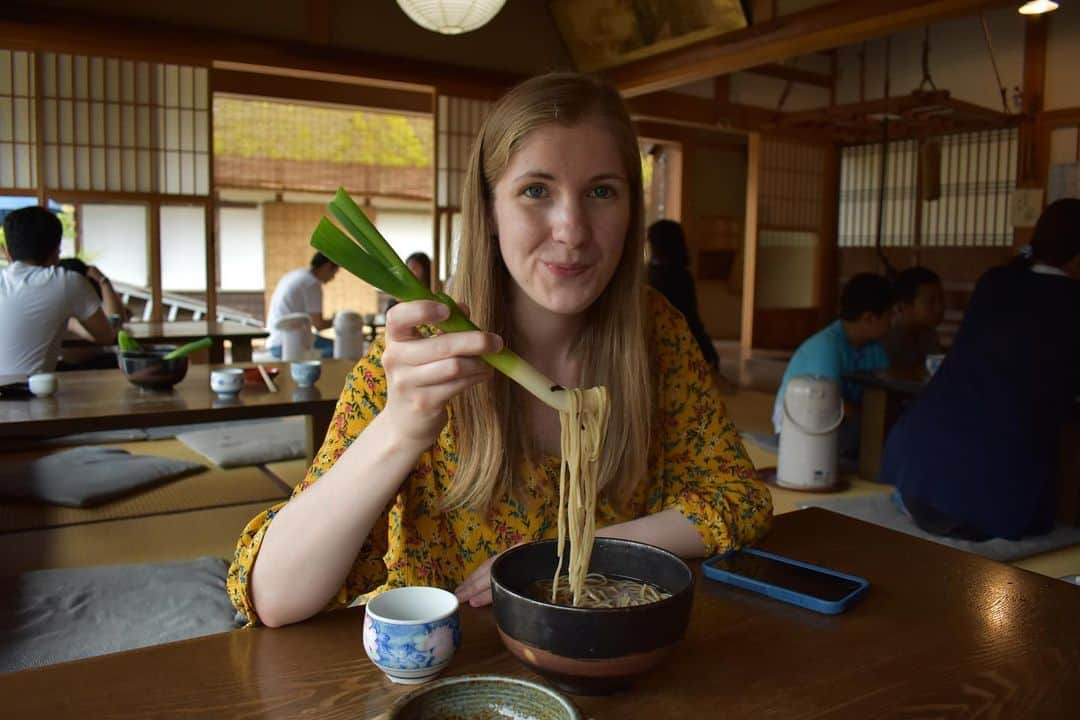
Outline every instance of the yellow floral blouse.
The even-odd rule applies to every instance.
[[[696,526],[709,553],[753,543],[766,532],[772,515],[771,495],[754,477],[754,468],[725,410],[695,340],[682,317],[660,294],[649,290],[651,338],[658,403],[650,452],[648,481],[640,484],[625,515],[603,499],[597,506],[597,525],[603,527],[675,507]],[[456,470],[455,442],[448,423],[431,449],[423,454],[388,510],[376,524],[329,608],[341,607],[392,587],[427,584],[452,590],[488,558],[521,542],[555,536],[559,458],[550,456],[538,466],[527,466],[519,498],[503,498],[489,517],[468,510],[438,511],[443,494]],[[377,341],[349,375],[324,442],[304,480],[294,489],[294,497],[318,480],[383,407],[386,400],[385,376],[381,366],[382,342]],[[248,590],[248,579],[265,534],[283,502],[254,517],[239,538],[226,586],[233,604],[253,624],[259,621]]]

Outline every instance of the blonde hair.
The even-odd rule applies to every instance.
[[[561,72],[532,78],[510,90],[494,107],[481,127],[469,160],[463,194],[463,223],[454,281],[454,296],[468,304],[475,324],[514,342],[507,307],[512,280],[502,259],[492,223],[494,187],[526,137],[537,128],[554,123],[571,127],[586,120],[599,122],[610,131],[625,167],[630,192],[630,221],[620,261],[609,284],[588,310],[582,333],[575,340],[575,349],[582,361],[581,387],[607,386],[611,399],[611,416],[598,474],[601,491],[618,507],[625,507],[639,482],[645,480],[653,406],[645,334],[643,275],[644,212],[640,154],[635,132],[620,95],[608,85],[584,75]],[[496,499],[516,493],[514,479],[525,461],[537,461],[522,413],[513,410],[513,396],[523,391],[500,373],[491,380],[460,394],[450,404],[458,460],[457,472],[444,500],[447,508],[467,507],[479,511],[489,510]]]

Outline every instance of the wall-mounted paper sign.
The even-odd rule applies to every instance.
[[[1013,227],[1034,227],[1042,211],[1043,190],[1039,188],[1015,188],[1010,199],[1010,222]]]

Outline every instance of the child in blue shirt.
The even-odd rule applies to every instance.
[[[863,388],[856,383],[844,380],[844,375],[853,371],[883,369],[889,366],[887,355],[879,342],[890,330],[893,299],[891,284],[882,276],[871,273],[859,273],[850,278],[841,293],[839,318],[801,344],[787,366],[774,404],[773,423],[775,431],[779,434],[782,426],[784,393],[791,376],[810,375],[827,378],[840,383],[845,411],[845,420],[841,428],[840,451],[843,456],[856,456],[858,447],[858,418]]]

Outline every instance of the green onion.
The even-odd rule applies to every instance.
[[[196,351],[208,348],[212,345],[212,340],[209,336],[181,346],[175,349],[163,356],[162,360],[172,360],[182,358]]]
[[[434,293],[418,280],[344,189],[339,189],[329,205],[330,214],[345,228],[345,233],[327,218],[321,219],[311,238],[311,245],[339,266],[373,286],[401,301],[426,300],[441,302],[450,309],[450,318],[436,326],[445,332],[459,332],[479,329],[461,311],[452,298],[443,293]],[[496,353],[483,355],[482,359],[520,385],[546,404],[559,411],[568,410],[568,403],[564,389],[546,377],[518,355],[505,348]]]

